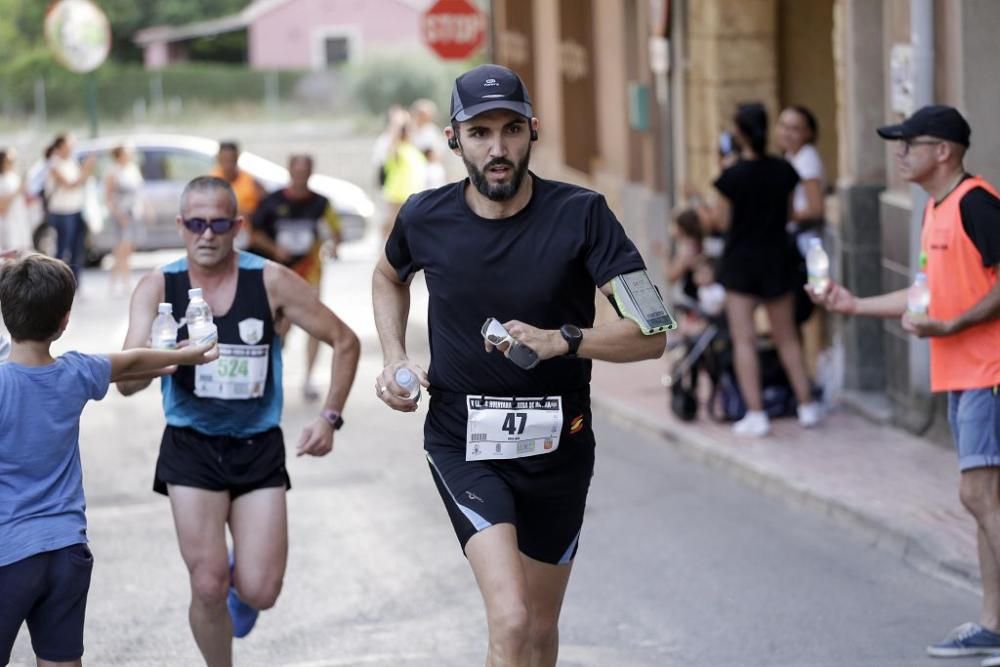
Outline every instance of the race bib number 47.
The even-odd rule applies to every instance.
[[[557,449],[563,421],[561,397],[527,398],[489,397],[468,395],[467,400],[468,415],[467,430],[467,449],[466,460],[512,459],[551,453]]]

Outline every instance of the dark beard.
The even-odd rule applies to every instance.
[[[517,193],[528,170],[531,149],[529,144],[528,152],[520,163],[516,164],[504,158],[498,158],[487,163],[483,170],[480,170],[463,156],[462,158],[472,183],[481,194],[493,201],[506,201],[510,199]],[[485,172],[494,166],[506,166],[512,168],[512,176],[510,182],[491,185],[487,180]]]

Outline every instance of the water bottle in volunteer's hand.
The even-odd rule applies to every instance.
[[[907,310],[910,315],[923,316],[927,315],[930,303],[931,295],[927,280],[926,274],[922,272],[918,272],[915,277],[914,283],[909,287],[907,294]]]
[[[155,349],[168,350],[176,348],[177,343],[178,323],[174,320],[172,312],[172,304],[168,303],[160,303],[158,307],[158,314],[153,323],[151,333],[151,346]]]
[[[404,367],[397,369],[394,375],[395,382],[402,388],[408,392],[407,398],[418,402],[420,395],[420,382],[416,375],[409,369]]]
[[[202,288],[193,288],[189,290],[189,302],[186,312],[185,319],[188,330],[189,340],[193,343],[204,343],[217,340],[217,328],[213,321],[211,309],[203,297]]]
[[[827,288],[829,284],[829,258],[822,246],[822,242],[820,238],[810,238],[806,258],[808,278],[808,284],[810,289],[813,293],[818,295],[823,293]]]

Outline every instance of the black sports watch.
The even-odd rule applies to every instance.
[[[566,357],[575,358],[583,339],[583,334],[580,328],[572,324],[564,324],[559,331],[562,336],[567,343],[569,348]]]
[[[343,425],[344,421],[339,411],[328,409],[324,409],[321,413],[321,415],[331,426],[335,430],[339,430]]]

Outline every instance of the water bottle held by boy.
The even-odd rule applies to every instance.
[[[910,315],[927,316],[931,297],[926,274],[922,272],[918,272],[915,277],[914,283],[909,287],[907,294],[907,310]]]
[[[151,346],[155,349],[162,349],[166,350],[175,349],[177,344],[178,323],[173,318],[172,304],[168,303],[160,303],[158,306],[158,314],[153,323],[151,331]]]
[[[185,318],[188,330],[189,340],[193,343],[204,343],[217,340],[217,327],[214,323],[211,309],[203,297],[202,288],[190,288],[189,293],[189,303],[186,311]]]
[[[808,278],[808,284],[811,291],[816,294],[822,294],[827,288],[829,284],[829,258],[822,246],[822,242],[820,238],[811,238],[809,242],[806,259]]]
[[[419,379],[409,368],[398,368],[394,375],[395,382],[402,388],[408,392],[407,398],[418,402],[420,395],[420,386]]]

